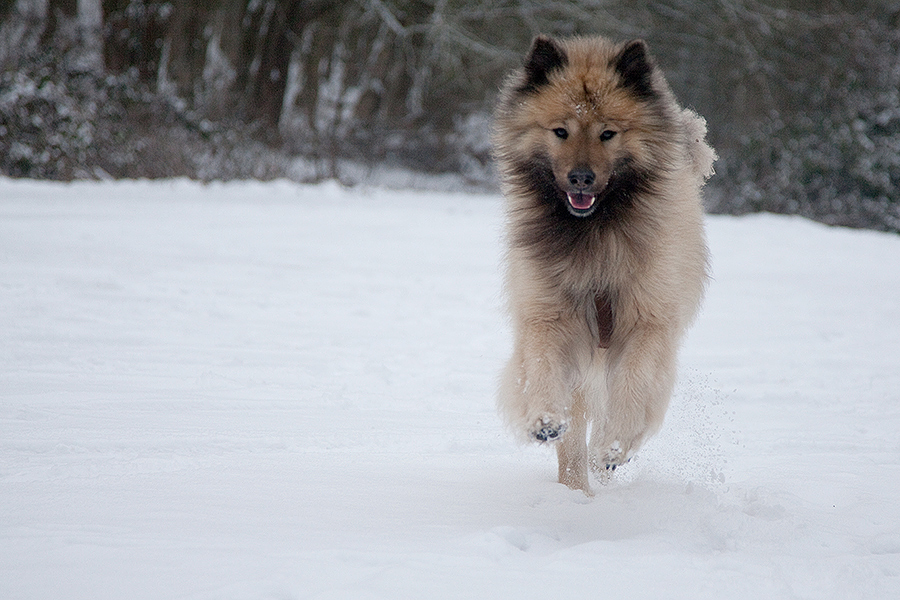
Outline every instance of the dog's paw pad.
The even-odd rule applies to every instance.
[[[567,429],[567,425],[564,423],[557,423],[550,421],[544,421],[539,424],[538,428],[532,431],[532,436],[539,442],[544,443],[557,441]]]

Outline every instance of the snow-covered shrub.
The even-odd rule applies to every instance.
[[[832,224],[900,231],[900,30],[888,15],[877,12],[873,15],[837,14],[804,21],[799,14],[786,13],[767,23],[775,24],[757,44],[764,50],[761,69],[767,72],[765,82],[769,111],[759,118],[748,121],[731,147],[727,147],[717,167],[718,177],[714,180],[711,209],[716,212],[738,213],[760,211],[799,214]],[[774,59],[782,53],[785,58],[779,63]]]

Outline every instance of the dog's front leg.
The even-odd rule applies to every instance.
[[[499,397],[500,407],[508,422],[519,435],[538,442],[553,442],[559,440],[567,429],[578,370],[573,354],[573,322],[563,316],[555,315],[551,318],[531,319],[519,324],[516,334],[515,349],[503,375]]]
[[[646,439],[657,431],[662,424],[674,384],[676,369],[677,337],[670,327],[660,324],[637,323],[628,334],[610,349],[608,381],[609,393],[600,422],[595,425],[591,438],[592,467],[601,472],[628,462]]]

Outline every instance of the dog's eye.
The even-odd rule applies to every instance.
[[[563,139],[567,139],[568,135],[568,131],[564,128],[554,128],[553,132],[558,138]]]
[[[612,130],[604,130],[600,135],[600,140],[603,141],[607,141],[613,138],[617,133],[616,131]]]

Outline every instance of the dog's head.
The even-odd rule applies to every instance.
[[[613,44],[602,38],[576,38],[562,42],[541,35],[534,42],[523,66],[512,79],[499,114],[498,141],[502,158],[508,158],[547,202],[558,202],[573,216],[582,218],[614,209],[608,204],[618,202],[649,182],[653,174],[666,167],[667,139],[671,139],[671,118],[666,108],[670,93],[643,41],[637,40],[620,45]]]

